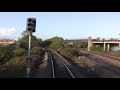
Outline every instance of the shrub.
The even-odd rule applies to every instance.
[[[28,52],[23,48],[17,48],[17,49],[12,52],[14,52],[16,56],[21,56],[26,54]]]
[[[25,35],[25,36],[21,38],[18,42],[19,42],[19,45],[20,47],[25,49],[28,50],[29,41],[28,43],[29,39],[29,35]],[[36,36],[32,35],[31,40],[31,47],[33,48],[35,46],[39,46],[39,41],[38,41]]]
[[[13,71],[18,71],[23,70],[24,67],[22,66],[25,66],[26,61],[25,63],[26,60],[25,57],[16,57],[14,58],[13,58],[4,64],[3,64],[1,69],[4,70],[5,70],[9,71],[7,70],[11,71],[15,70]]]
[[[6,46],[0,46],[0,64],[3,64],[8,61],[15,56],[14,52],[12,51],[15,49],[14,45],[12,46],[13,45],[10,45]]]
[[[32,48],[32,54],[36,54],[41,55],[41,54],[43,51],[44,50],[40,47],[36,47],[38,46]]]
[[[66,49],[62,49],[60,52],[60,54],[61,54],[71,59],[71,57],[72,59],[75,54],[76,56],[76,49],[70,48],[64,48]]]
[[[92,51],[103,51],[103,45],[101,48],[100,46],[96,47],[94,44],[91,48]]]
[[[61,47],[57,49],[58,54],[59,53],[65,48]]]
[[[20,56],[13,58],[4,64],[0,66],[0,77],[6,77],[4,78],[8,77],[6,78],[13,77],[11,78],[15,77],[19,78],[22,77],[26,77],[26,67],[27,69],[26,65],[27,67],[26,61],[27,57],[23,56],[19,57]],[[36,55],[32,56],[31,70],[33,70],[30,72],[34,72],[40,63],[41,61],[41,57],[39,55]]]

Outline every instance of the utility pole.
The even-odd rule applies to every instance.
[[[27,78],[31,78],[31,61],[32,63],[31,54],[31,44],[32,32],[35,32],[36,24],[36,19],[34,18],[27,18],[27,29],[29,33],[29,41],[28,52],[27,65]]]

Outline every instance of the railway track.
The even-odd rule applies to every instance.
[[[120,68],[109,64],[103,61],[100,61],[93,59],[90,61],[98,65],[106,68],[107,69],[109,69],[120,74]]]
[[[120,61],[120,57],[112,56],[100,53],[97,52],[87,51],[86,52],[94,53],[102,56],[116,60],[116,61]]]
[[[90,59],[90,61],[94,63],[107,69],[111,70],[120,74],[120,67],[116,66],[106,62],[106,61],[103,60],[103,58],[97,57],[94,56],[94,53],[91,53],[93,54],[89,54],[88,56],[85,56]],[[89,51],[89,53],[90,53],[90,52]],[[95,54],[96,54],[96,53],[95,52]]]
[[[51,68],[52,74],[52,78],[75,78],[74,74],[72,72],[65,61],[65,59],[60,55],[56,52],[52,50],[48,49],[45,51],[47,51],[49,58],[49,59],[51,62]]]
[[[55,78],[55,73],[53,61],[52,57],[49,51],[48,52],[49,57],[50,55],[50,59],[52,71],[52,78]]]

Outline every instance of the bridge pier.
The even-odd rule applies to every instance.
[[[104,42],[103,50],[105,51],[106,47],[106,43]]]
[[[89,37],[88,40],[88,50],[89,52],[92,45],[91,37]]]
[[[120,42],[119,44],[119,49],[120,47]]]
[[[108,44],[107,47],[107,51],[111,50],[110,49],[110,44]]]

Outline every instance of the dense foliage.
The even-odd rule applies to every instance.
[[[15,56],[23,56],[27,54],[27,50],[26,50],[23,48],[17,48],[13,51],[15,54]]]
[[[20,48],[24,48],[24,49],[28,50],[29,40],[29,36],[27,35],[23,37],[17,42],[19,42]],[[31,46],[32,49],[34,46],[40,46],[40,42],[42,42],[36,38],[36,37],[32,35],[31,39],[32,37],[31,43],[32,41]]]
[[[12,45],[4,46],[1,45],[0,48],[0,64],[3,64],[8,61],[15,56],[15,53],[13,52],[15,49],[15,45],[13,43]]]
[[[54,37],[50,39],[45,41],[44,44],[45,42],[45,46],[55,50],[59,53],[71,59],[75,54],[76,56],[76,49],[71,47],[64,47],[62,43],[62,40],[64,40],[60,37]]]
[[[62,47],[62,38],[58,37],[54,37],[48,40],[49,42],[48,43],[50,44],[48,44],[50,48],[54,49],[55,50],[56,50],[61,47]]]
[[[99,47],[101,46],[97,46],[93,45],[91,48],[92,51],[103,51],[103,46]]]
[[[70,59],[72,59],[75,54],[76,56],[76,49],[72,48],[65,48],[61,50],[60,49],[59,53],[69,58]]]
[[[43,51],[44,50],[40,47],[39,47],[36,46],[32,48],[32,54],[34,54],[41,55],[41,54]]]
[[[13,58],[4,64],[0,66],[0,77],[11,78],[12,77],[13,78],[17,78],[15,77],[20,78],[26,77],[26,58],[28,57],[22,56],[18,56],[14,58]],[[40,56],[38,55],[34,56],[32,56],[32,62],[31,67],[33,73],[34,71],[40,63],[41,59],[42,60]]]
[[[26,77],[26,63],[28,51],[28,43],[29,37],[28,35],[24,35],[21,39],[18,40],[16,44],[6,45],[7,46],[0,45],[0,77]],[[37,68],[41,61],[44,53],[44,50],[41,48],[42,44],[42,39],[37,39],[37,37],[33,36],[32,37],[31,49],[32,53],[31,51],[32,64],[31,62],[32,66],[31,64],[32,68],[32,73]]]

